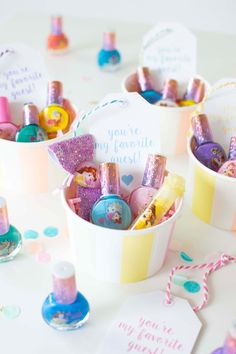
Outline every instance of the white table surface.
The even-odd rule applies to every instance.
[[[23,312],[18,319],[10,321],[0,316],[0,352],[11,354],[19,352],[25,354],[78,353],[95,354],[119,307],[128,295],[160,289],[165,289],[168,274],[172,266],[180,263],[178,251],[171,250],[166,264],[159,274],[143,282],[125,285],[115,285],[99,282],[83,274],[78,274],[78,287],[89,299],[91,307],[91,317],[88,323],[79,331],[68,333],[57,332],[46,326],[41,317],[41,306],[44,299],[51,290],[50,263],[39,263],[27,250],[27,241],[21,253],[14,261],[0,265],[0,304],[18,304]],[[44,51],[47,64],[51,79],[63,80],[66,95],[82,109],[88,108],[93,102],[98,101],[107,93],[120,91],[120,84],[123,77],[137,66],[139,48],[142,36],[150,26],[122,23],[113,23],[75,18],[65,18],[65,31],[71,39],[72,47],[67,56],[53,57],[46,54],[45,43],[49,27],[49,18],[35,16],[14,18],[1,25],[0,40],[3,43],[20,41]],[[70,259],[69,241],[64,214],[59,195],[45,195],[30,197],[17,196],[5,193],[8,200],[11,223],[23,231],[31,228],[41,232],[39,241],[43,243],[53,259]],[[197,354],[207,354],[223,342],[227,328],[236,316],[236,266],[231,265],[217,272],[210,279],[210,302],[206,309],[197,314],[204,325],[193,352]],[[236,243],[235,234],[216,229],[205,224],[192,215],[187,205],[184,205],[183,211],[176,228],[174,240],[180,250],[184,250],[192,256],[196,262],[204,261],[207,256],[222,251],[236,255]],[[211,33],[198,33],[198,72],[209,81],[213,82],[223,77],[236,77],[236,37],[227,35]],[[113,74],[101,73],[95,64],[96,54],[101,44],[101,32],[112,25],[118,32],[118,44],[123,56],[123,64],[121,70]],[[169,158],[168,163],[169,169],[187,175],[187,156],[176,158]],[[58,226],[60,235],[52,240],[42,236],[42,230],[49,225]],[[192,303],[197,301],[198,297],[187,294],[178,287],[174,287],[174,294],[188,298]]]

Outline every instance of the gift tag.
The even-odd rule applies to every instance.
[[[123,354],[128,353],[137,354],[141,353],[150,354],[172,354],[177,353],[186,354],[190,354],[200,331],[202,325],[198,318],[187,301],[176,297],[170,305],[165,305],[165,293],[160,291],[149,293],[129,297],[127,301],[122,306],[112,326],[106,336],[102,348],[99,354]]]
[[[212,129],[214,140],[221,144],[225,149],[228,153],[230,138],[236,135],[236,79],[223,79],[214,84],[214,85],[209,91],[208,96],[205,102],[202,112],[207,114]]]
[[[83,117],[81,122],[75,134],[86,133],[92,134],[95,138],[95,160],[99,162],[115,162],[120,164],[120,174],[122,186],[125,190],[132,190],[140,184],[147,157],[149,153],[157,153],[161,151],[160,140],[160,120],[158,115],[151,105],[147,102],[137,93],[128,93],[124,94],[114,94],[106,96],[104,100],[91,112]]]
[[[187,28],[180,24],[176,23],[172,23],[168,24],[160,24],[156,26],[147,33],[144,38],[143,41],[141,53],[141,61],[142,65],[147,66],[152,70],[152,75],[156,82],[154,87],[162,87],[164,81],[171,78],[178,80],[179,84],[188,82],[191,77],[196,74],[196,57],[197,43],[196,38]]]
[[[0,47],[0,96],[7,96],[9,100],[12,117],[13,121],[17,123],[21,122],[22,118],[22,104],[32,102],[41,108],[46,104],[47,76],[45,65],[42,55],[36,50],[21,44],[7,44]]]

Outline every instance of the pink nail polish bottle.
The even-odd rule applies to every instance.
[[[14,125],[16,124],[11,123],[11,119],[9,105],[7,97],[1,96],[0,99],[0,138],[7,140],[14,141],[15,141],[15,137],[18,130],[18,126]]]
[[[146,164],[143,178],[142,185],[133,191],[130,195],[129,199],[129,203],[132,213],[135,218],[147,207],[153,198],[154,194],[155,194],[162,184],[164,179],[165,174],[166,162],[166,157],[161,155],[153,154],[149,154]]]
[[[165,81],[162,94],[162,99],[156,103],[156,105],[164,107],[178,107],[178,105],[176,102],[178,98],[178,83],[176,80],[172,79],[169,79]]]
[[[223,347],[219,348],[212,352],[212,354],[236,354],[236,321],[234,321],[228,333],[224,343]]]

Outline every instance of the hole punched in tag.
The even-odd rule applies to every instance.
[[[16,52],[14,50],[10,48],[7,48],[1,51],[0,52],[0,59],[1,59],[9,55],[9,54],[13,54]]]

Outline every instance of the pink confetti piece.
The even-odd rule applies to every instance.
[[[38,261],[42,263],[49,263],[51,261],[51,257],[50,254],[45,251],[43,251],[39,253],[36,256],[37,261]]]

